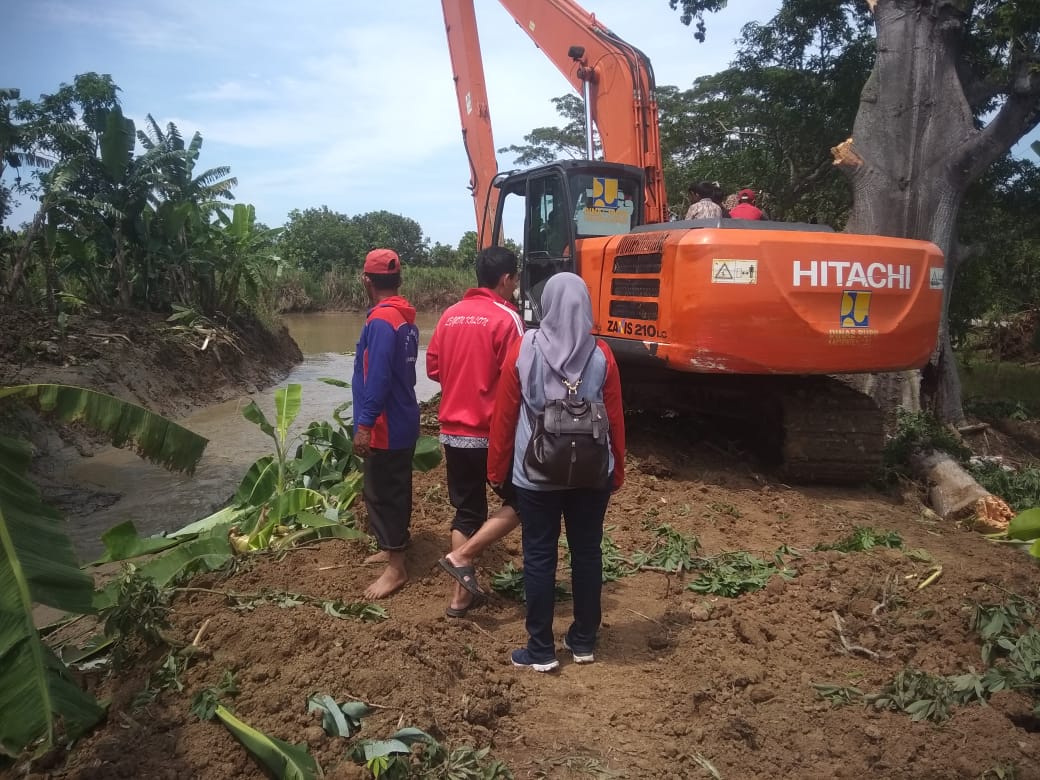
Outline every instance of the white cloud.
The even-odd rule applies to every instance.
[[[96,1],[45,0],[33,7],[46,24],[29,30],[54,58],[83,45],[85,27],[94,46],[91,55],[68,66],[110,72],[121,87],[127,112],[140,117],[149,111],[162,126],[171,118],[186,136],[199,129],[205,140],[201,168],[228,164],[239,181],[237,199],[255,204],[262,219],[276,225],[288,210],[323,204],[350,213],[386,207],[417,219],[433,239],[453,243],[473,224],[472,203],[440,6],[432,0],[404,0],[364,5],[336,0],[313,0],[305,4],[248,3],[242,0],[203,4],[156,0],[147,6],[125,0]],[[496,147],[518,143],[534,127],[559,123],[549,99],[570,91],[568,83],[499,5],[480,1],[478,15]],[[727,11],[709,21],[709,44],[697,44],[665,0],[585,0],[587,9],[652,58],[659,83],[688,86],[695,76],[724,68],[732,57],[732,40],[747,11]],[[499,166],[513,167],[508,157]]]

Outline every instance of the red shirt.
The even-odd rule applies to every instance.
[[[512,346],[506,359],[508,369],[504,370],[499,385],[492,424],[492,437],[489,442],[488,463],[488,480],[493,483],[502,483],[510,480],[514,449],[514,443],[522,402],[520,379],[516,366],[520,351],[521,342],[519,338]],[[597,346],[605,354],[607,366],[603,389],[603,400],[607,413],[611,448],[614,460],[612,487],[615,491],[624,483],[625,431],[622,395],[619,370],[612,352],[603,341],[597,339]]]
[[[499,380],[511,346],[523,336],[523,323],[515,306],[488,288],[472,288],[466,292],[462,300],[447,309],[438,322],[427,351],[427,373],[429,378],[440,383],[442,388],[439,416],[442,435],[488,438]]]
[[[730,217],[734,219],[763,220],[764,216],[763,211],[751,203],[745,202],[736,204],[729,212]]]

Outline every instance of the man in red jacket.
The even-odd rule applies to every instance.
[[[503,490],[503,507],[489,519],[486,486],[488,442],[490,425],[499,379],[509,348],[523,336],[523,323],[512,300],[517,284],[517,257],[505,247],[492,247],[479,252],[476,264],[478,287],[467,290],[462,300],[442,313],[427,350],[427,374],[442,387],[439,414],[441,443],[444,447],[449,498],[456,511],[451,528],[452,552],[439,563],[456,581],[447,612],[450,617],[463,617],[469,609],[483,605],[487,596],[477,585],[473,561],[478,552],[516,527],[519,521],[509,489]]]
[[[756,197],[756,193],[750,189],[743,189],[738,192],[737,205],[730,209],[730,217],[734,219],[762,220],[766,218],[764,212],[755,205]]]

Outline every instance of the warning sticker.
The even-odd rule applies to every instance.
[[[712,259],[712,283],[729,284],[757,284],[757,260],[735,259]]]
[[[933,267],[929,269],[929,288],[933,290],[941,290],[944,286],[944,268],[938,267]]]

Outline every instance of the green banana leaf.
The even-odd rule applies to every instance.
[[[55,721],[60,717],[70,738],[75,738],[95,724],[105,712],[101,706],[72,682],[64,666],[41,640],[32,620],[33,603],[43,603],[58,609],[82,613],[92,611],[92,579],[79,568],[59,513],[43,504],[34,485],[26,477],[31,452],[27,444],[0,435],[0,565],[0,751],[15,756],[41,736],[44,748],[54,743]]]
[[[105,553],[90,565],[95,566],[110,562],[127,560],[162,551],[186,542],[186,538],[164,537],[140,537],[132,521],[127,521],[111,528],[103,534],[101,538],[105,548]]]
[[[293,383],[276,391],[275,399],[277,422],[280,439],[284,444],[289,428],[300,412],[302,401],[302,385]]]
[[[274,456],[268,455],[260,458],[254,462],[241,482],[235,494],[234,501],[237,506],[244,507],[256,507],[260,506],[270,499],[277,489],[278,483],[278,464]]]
[[[254,401],[251,401],[242,411],[243,417],[251,422],[259,426],[265,434],[276,440],[277,438],[273,427],[260,408]]]
[[[1016,540],[1029,541],[1040,538],[1040,508],[1033,508],[1022,512],[1012,519],[1007,532],[1009,537]]]
[[[442,455],[439,441],[436,437],[426,436],[420,436],[416,444],[412,465],[414,470],[422,472],[427,472],[433,469],[440,463]]]
[[[27,475],[30,447],[17,440],[0,436],[0,656],[0,750],[14,755],[36,742],[42,751],[54,744],[56,723],[60,718],[67,738],[76,739],[101,718],[105,710],[89,695],[80,690],[69,676],[66,667],[41,640],[32,620],[33,605],[38,603],[74,613],[93,612],[93,580],[80,569],[59,513],[44,504]],[[152,412],[102,393],[72,386],[39,384],[0,387],[0,400],[21,400],[66,422],[79,421],[108,436],[115,446],[131,446],[140,455],[171,470],[193,472],[208,440]]]
[[[139,566],[138,570],[141,575],[152,580],[158,588],[163,588],[184,574],[214,571],[224,565],[234,554],[227,536],[233,521],[227,521],[223,524],[215,526],[194,539],[190,539]],[[118,592],[118,581],[114,580],[105,589],[94,594],[94,607],[99,611],[115,605]],[[179,540],[183,537],[173,537]]]
[[[64,422],[81,422],[108,436],[115,446],[122,447],[129,445],[142,457],[173,471],[192,473],[202,454],[208,440],[173,422],[144,408],[109,395],[73,386],[45,384],[0,386],[0,399],[20,399],[47,413],[52,414]]]
[[[316,780],[319,776],[319,767],[304,745],[293,745],[267,735],[255,729],[237,718],[222,705],[218,705],[214,714],[257,761],[278,780]]]

